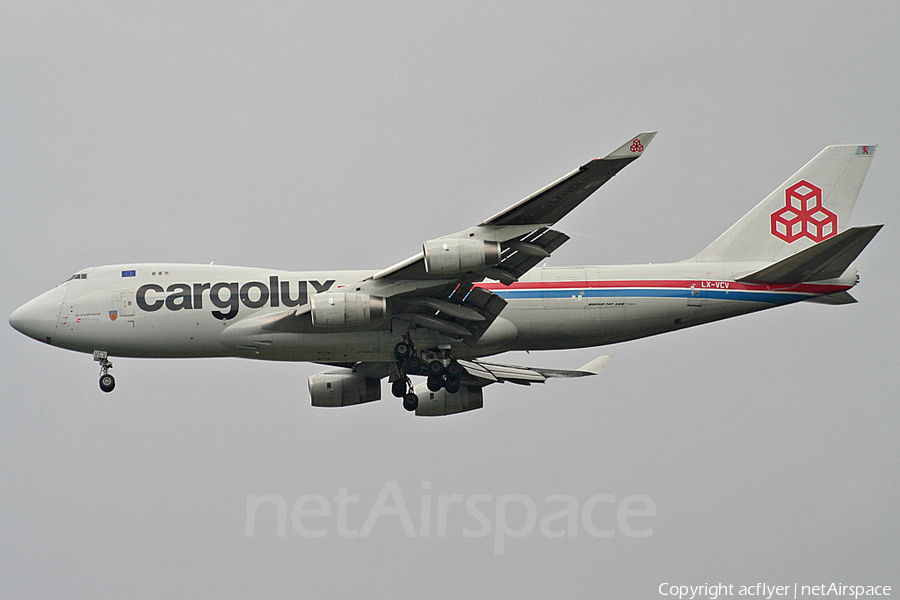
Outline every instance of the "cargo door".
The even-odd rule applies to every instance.
[[[115,307],[110,313],[111,320],[117,320],[121,319],[130,324],[131,328],[135,326],[135,295],[133,291],[123,291],[117,293],[114,302]]]

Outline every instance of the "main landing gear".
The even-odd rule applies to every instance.
[[[403,399],[403,406],[408,411],[415,411],[418,406],[418,396],[414,393],[412,384],[408,377],[403,377],[392,381],[392,395]]]
[[[418,405],[418,399],[408,375],[427,375],[427,388],[432,392],[437,392],[444,388],[450,394],[459,392],[461,385],[460,379],[463,373],[462,366],[443,349],[426,362],[421,358],[411,342],[404,340],[396,345],[394,349],[395,358],[399,364],[401,377],[392,382],[392,394],[396,397],[402,397],[404,408],[409,411],[415,411]]]
[[[100,362],[100,371],[99,386],[102,391],[108,393],[112,391],[115,387],[115,378],[107,372],[113,367],[112,363],[108,359],[108,353],[105,351],[94,351],[93,356],[95,361]]]
[[[406,410],[411,412],[416,410],[418,406],[418,397],[413,390],[413,384],[407,375],[409,362],[414,358],[418,361],[418,358],[409,356],[412,351],[412,346],[401,342],[395,348],[395,356],[404,356],[408,358],[401,359],[397,358],[401,365],[401,377],[393,381],[391,385],[391,391],[393,396],[403,399],[403,405]],[[404,364],[407,368],[403,369]]]

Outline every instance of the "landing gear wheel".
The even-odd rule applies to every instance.
[[[444,387],[448,393],[453,394],[459,392],[461,386],[460,379],[452,377],[448,377],[444,385]]]
[[[403,398],[403,407],[408,411],[412,412],[416,410],[418,406],[418,396],[414,393],[411,392],[406,394]]]
[[[408,385],[406,379],[397,379],[392,382],[391,387],[392,395],[398,398],[404,397],[408,390]]]
[[[115,381],[113,375],[105,374],[100,377],[99,382],[100,389],[104,392],[108,393],[112,391],[115,387]]]
[[[456,378],[458,379],[461,375],[463,370],[461,365],[455,360],[452,360],[445,369],[445,373],[448,378]]]
[[[442,388],[443,384],[442,377],[439,375],[429,375],[427,379],[427,388],[432,392],[438,392]]]
[[[395,345],[394,351],[394,355],[397,360],[402,361],[410,357],[413,353],[413,348],[411,344],[405,341],[401,341]]]
[[[115,379],[107,372],[113,367],[112,363],[108,359],[108,351],[96,350],[93,353],[94,360],[100,363],[100,373],[99,386],[103,392],[108,393],[114,389],[115,385]]]
[[[412,355],[406,362],[407,373],[410,374],[418,374],[418,373],[422,366],[422,360],[418,356]]]
[[[429,363],[427,367],[429,377],[434,376],[441,377],[444,373],[444,366],[438,359]]]

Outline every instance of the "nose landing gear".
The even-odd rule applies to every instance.
[[[102,391],[108,393],[112,391],[115,387],[115,378],[107,372],[113,367],[112,363],[108,359],[108,353],[105,351],[94,351],[93,354],[94,360],[100,363],[100,373],[99,386]]]

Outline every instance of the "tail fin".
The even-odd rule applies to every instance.
[[[694,258],[698,262],[736,262],[747,261],[772,262],[780,260],[835,235],[848,221],[875,151],[876,145],[836,145],[827,147]]]

